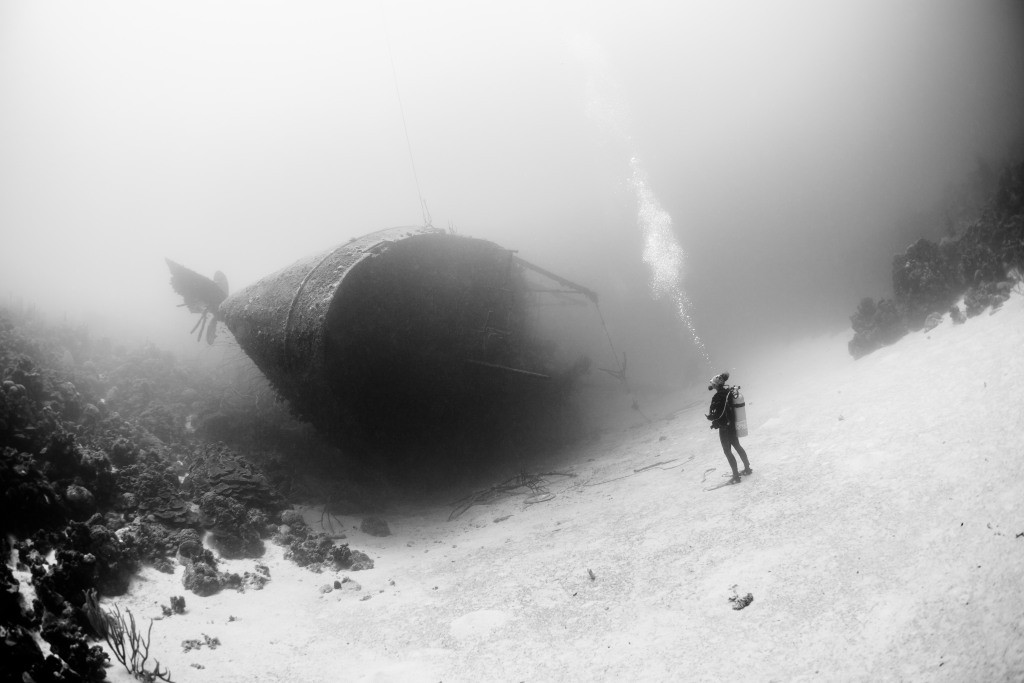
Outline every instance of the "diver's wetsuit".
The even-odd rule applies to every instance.
[[[747,456],[739,441],[735,423],[731,389],[721,386],[712,400],[710,411],[707,417],[712,420],[712,427],[717,427],[719,431],[720,441],[735,478],[739,478],[739,472],[735,458],[732,453],[731,448],[735,448],[743,463],[745,470],[749,470],[749,464]]]

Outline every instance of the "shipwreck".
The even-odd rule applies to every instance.
[[[594,292],[519,258],[514,251],[490,242],[430,227],[383,229],[297,262],[231,295],[220,272],[211,280],[169,260],[173,287],[201,318],[195,329],[211,343],[221,322],[298,415],[345,448],[399,462],[443,454],[470,457],[479,448],[521,444],[523,440],[553,438],[560,428],[566,400],[576,380],[590,370],[591,337],[570,323],[575,313],[598,303]]]

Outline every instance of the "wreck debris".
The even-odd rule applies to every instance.
[[[530,503],[544,502],[555,497],[547,488],[547,482],[544,477],[553,476],[576,477],[575,473],[557,472],[551,472],[539,474],[530,474],[522,472],[500,483],[473,493],[452,503],[453,509],[449,516],[449,521],[453,520],[474,505],[488,503],[504,495],[511,495],[524,487],[533,493],[523,502]]]

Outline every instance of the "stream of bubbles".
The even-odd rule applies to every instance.
[[[573,51],[587,70],[587,116],[609,135],[625,146],[630,156],[627,183],[637,207],[637,223],[643,238],[642,259],[649,271],[649,286],[652,296],[657,299],[670,299],[679,320],[683,323],[696,348],[709,368],[711,364],[705,344],[697,332],[691,313],[693,306],[683,287],[686,254],[675,234],[672,217],[662,206],[651,187],[641,161],[636,154],[627,123],[627,111],[615,83],[609,76],[610,71],[597,44],[591,39],[577,36],[572,42]]]
[[[668,298],[672,303],[677,316],[685,326],[695,346],[707,365],[711,365],[705,344],[697,332],[691,315],[692,305],[685,291],[682,283],[685,264],[685,252],[674,233],[671,215],[664,209],[651,189],[645,172],[638,158],[634,155],[630,161],[629,185],[637,203],[637,221],[643,235],[643,251],[642,258],[649,270],[649,287],[654,298]]]

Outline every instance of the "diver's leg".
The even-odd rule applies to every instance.
[[[734,480],[738,480],[739,474],[736,461],[731,451],[731,439],[728,428],[719,428],[720,441],[725,454],[732,470]]]
[[[744,474],[748,474],[752,471],[750,467],[746,452],[740,444],[737,432],[735,430],[731,430],[730,443],[735,448],[741,459],[744,465]]]

